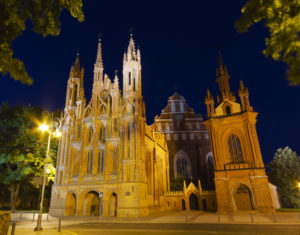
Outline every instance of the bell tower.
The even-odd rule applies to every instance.
[[[141,58],[140,51],[138,48],[136,51],[135,45],[132,34],[131,33],[130,38],[129,45],[127,50],[128,51],[124,53],[123,62],[123,93],[124,97],[135,94],[140,97],[142,96],[141,87]]]
[[[218,212],[228,212],[244,210],[249,211],[255,210],[266,213],[273,212],[273,206],[268,179],[266,174],[256,130],[257,112],[254,112],[249,102],[249,92],[241,80],[238,93],[241,102],[236,101],[234,93],[230,91],[229,80],[230,76],[219,52],[219,66],[217,70],[217,83],[219,84],[220,96],[218,95],[216,105],[214,99],[209,90],[205,99],[205,103],[207,108],[208,118],[205,122],[210,132],[210,139],[213,151],[214,162],[215,184],[218,207]]]

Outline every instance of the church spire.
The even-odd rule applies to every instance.
[[[136,50],[134,41],[132,33],[130,35],[129,46],[128,44],[127,54],[126,58],[128,62],[129,61],[133,60],[137,61],[137,52]]]
[[[75,63],[74,70],[74,77],[76,77],[80,78],[80,63],[79,56],[79,52],[77,52]]]
[[[94,75],[93,92],[94,92],[96,86],[97,87],[101,87],[101,84],[103,84],[103,73],[104,69],[102,55],[102,46],[101,39],[99,36],[98,43],[96,59],[94,66]]]
[[[128,51],[124,53],[123,64],[123,94],[134,94],[131,92],[135,92],[138,96],[141,96],[141,66],[140,53],[139,48],[137,51],[136,49],[132,34],[131,32],[130,37],[129,44],[127,50]]]
[[[216,80],[218,84],[222,99],[221,101],[223,101],[226,99],[228,99],[234,101],[236,100],[234,94],[230,91],[229,80],[230,77],[227,70],[227,67],[224,65],[222,56],[220,51],[218,51],[218,67],[216,70],[216,74],[217,78]]]
[[[100,67],[103,67],[102,54],[102,50],[101,39],[99,36],[98,45],[97,52],[96,63],[94,63]]]

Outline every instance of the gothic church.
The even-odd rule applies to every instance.
[[[113,81],[104,73],[102,57],[101,41],[99,41],[94,69],[93,87],[91,100],[87,103],[84,94],[84,69],[80,67],[79,55],[71,69],[67,87],[65,108],[62,117],[62,137],[59,142],[57,161],[57,171],[51,197],[50,211],[51,215],[57,215],[139,217],[148,215],[150,210],[186,209],[207,210],[225,212],[244,210],[257,210],[263,212],[270,212],[274,211],[269,185],[261,155],[255,126],[257,114],[249,104],[248,91],[241,82],[239,93],[241,103],[237,102],[235,97],[229,86],[229,76],[220,56],[217,78],[221,94],[217,99],[217,105],[208,90],[205,101],[209,118],[205,122],[201,115],[196,114],[185,102],[184,98],[176,93],[169,98],[168,106],[163,110],[161,116],[156,116],[154,124],[150,126],[146,125],[145,106],[142,95],[141,62],[140,51],[135,48],[134,40],[131,35],[123,60],[123,93],[119,88],[119,79],[116,74]],[[170,178],[184,179],[181,189],[170,191]],[[185,180],[193,177],[198,180],[189,182]]]

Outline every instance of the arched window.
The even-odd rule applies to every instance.
[[[88,159],[87,166],[87,173],[92,173],[93,169],[93,150],[92,150],[88,152],[88,157],[87,161]]]
[[[177,167],[177,175],[182,178],[187,178],[188,176],[187,166],[187,162],[186,159],[185,159],[181,157],[179,158],[178,158],[176,163]]]
[[[81,135],[81,126],[82,125],[78,124],[77,129],[77,137],[79,138]]]
[[[91,142],[93,134],[93,130],[90,126],[89,131],[89,139],[88,137],[89,144]]]
[[[99,139],[100,141],[103,140],[103,127],[101,126],[99,130]]]
[[[231,157],[231,162],[236,163],[244,162],[243,156],[241,148],[241,146],[239,138],[235,135],[230,135],[228,140],[228,144],[229,150]]]
[[[207,178],[208,182],[208,186],[210,189],[214,189],[215,185],[214,187],[214,168],[212,155],[208,155],[206,161]]]

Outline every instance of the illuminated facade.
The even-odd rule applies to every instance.
[[[124,55],[123,62],[123,95],[119,88],[119,80],[116,74],[113,82],[103,72],[104,68],[102,59],[101,42],[99,41],[96,60],[94,67],[94,76],[92,96],[90,102],[86,104],[83,85],[84,71],[80,66],[78,55],[75,64],[71,69],[70,75],[67,86],[66,103],[62,120],[62,137],[59,144],[57,164],[57,172],[52,191],[50,213],[56,215],[95,215],[129,217],[136,217],[148,215],[149,207],[159,206],[161,200],[160,196],[169,190],[169,166],[168,151],[164,136],[160,133],[156,133],[146,124],[145,111],[145,106],[142,95],[141,76],[141,60],[140,51],[135,49],[133,38],[131,36],[127,51]]]
[[[88,104],[86,102],[83,85],[84,71],[79,64],[79,55],[71,69],[67,87],[65,108],[62,117],[62,137],[59,142],[57,161],[57,171],[51,197],[50,211],[51,215],[94,215],[128,217],[139,217],[148,215],[150,210],[184,209],[207,210],[225,212],[240,210],[257,210],[263,212],[272,212],[273,208],[269,185],[261,155],[255,127],[257,114],[249,104],[248,93],[242,82],[239,90],[240,104],[229,89],[229,75],[220,57],[217,79],[221,93],[216,105],[209,91],[205,100],[209,119],[204,122],[201,114],[196,114],[186,103],[183,97],[176,93],[169,98],[168,104],[160,116],[156,116],[154,124],[150,126],[146,125],[145,106],[142,95],[141,62],[140,51],[135,49],[134,38],[130,37],[129,45],[123,59],[123,93],[119,88],[119,80],[116,73],[113,83],[105,73],[102,58],[101,41],[99,41],[94,71],[92,96]],[[170,179],[177,179],[197,178],[196,182],[183,183],[182,189],[170,190]]]
[[[214,189],[214,181],[213,158],[209,138],[209,133],[207,128],[203,122],[203,118],[201,114],[196,114],[192,108],[188,106],[184,98],[177,93],[174,93],[169,99],[166,107],[162,111],[161,115],[155,117],[155,129],[156,133],[159,132],[164,134],[166,138],[169,151],[170,173],[170,182],[182,179],[192,179],[193,181],[200,179],[203,189]]]
[[[227,212],[243,210],[256,210],[262,212],[273,212],[273,204],[268,180],[265,171],[256,130],[256,118],[258,113],[254,111],[249,102],[249,92],[241,80],[238,93],[240,100],[238,103],[233,92],[230,91],[229,80],[230,77],[226,67],[223,63],[221,55],[219,53],[219,66],[217,70],[217,81],[221,95],[217,97],[217,105],[209,90],[207,90],[207,95],[205,99],[205,103],[207,108],[208,118],[205,122],[209,130],[214,159],[215,181],[216,194],[219,212]]]

